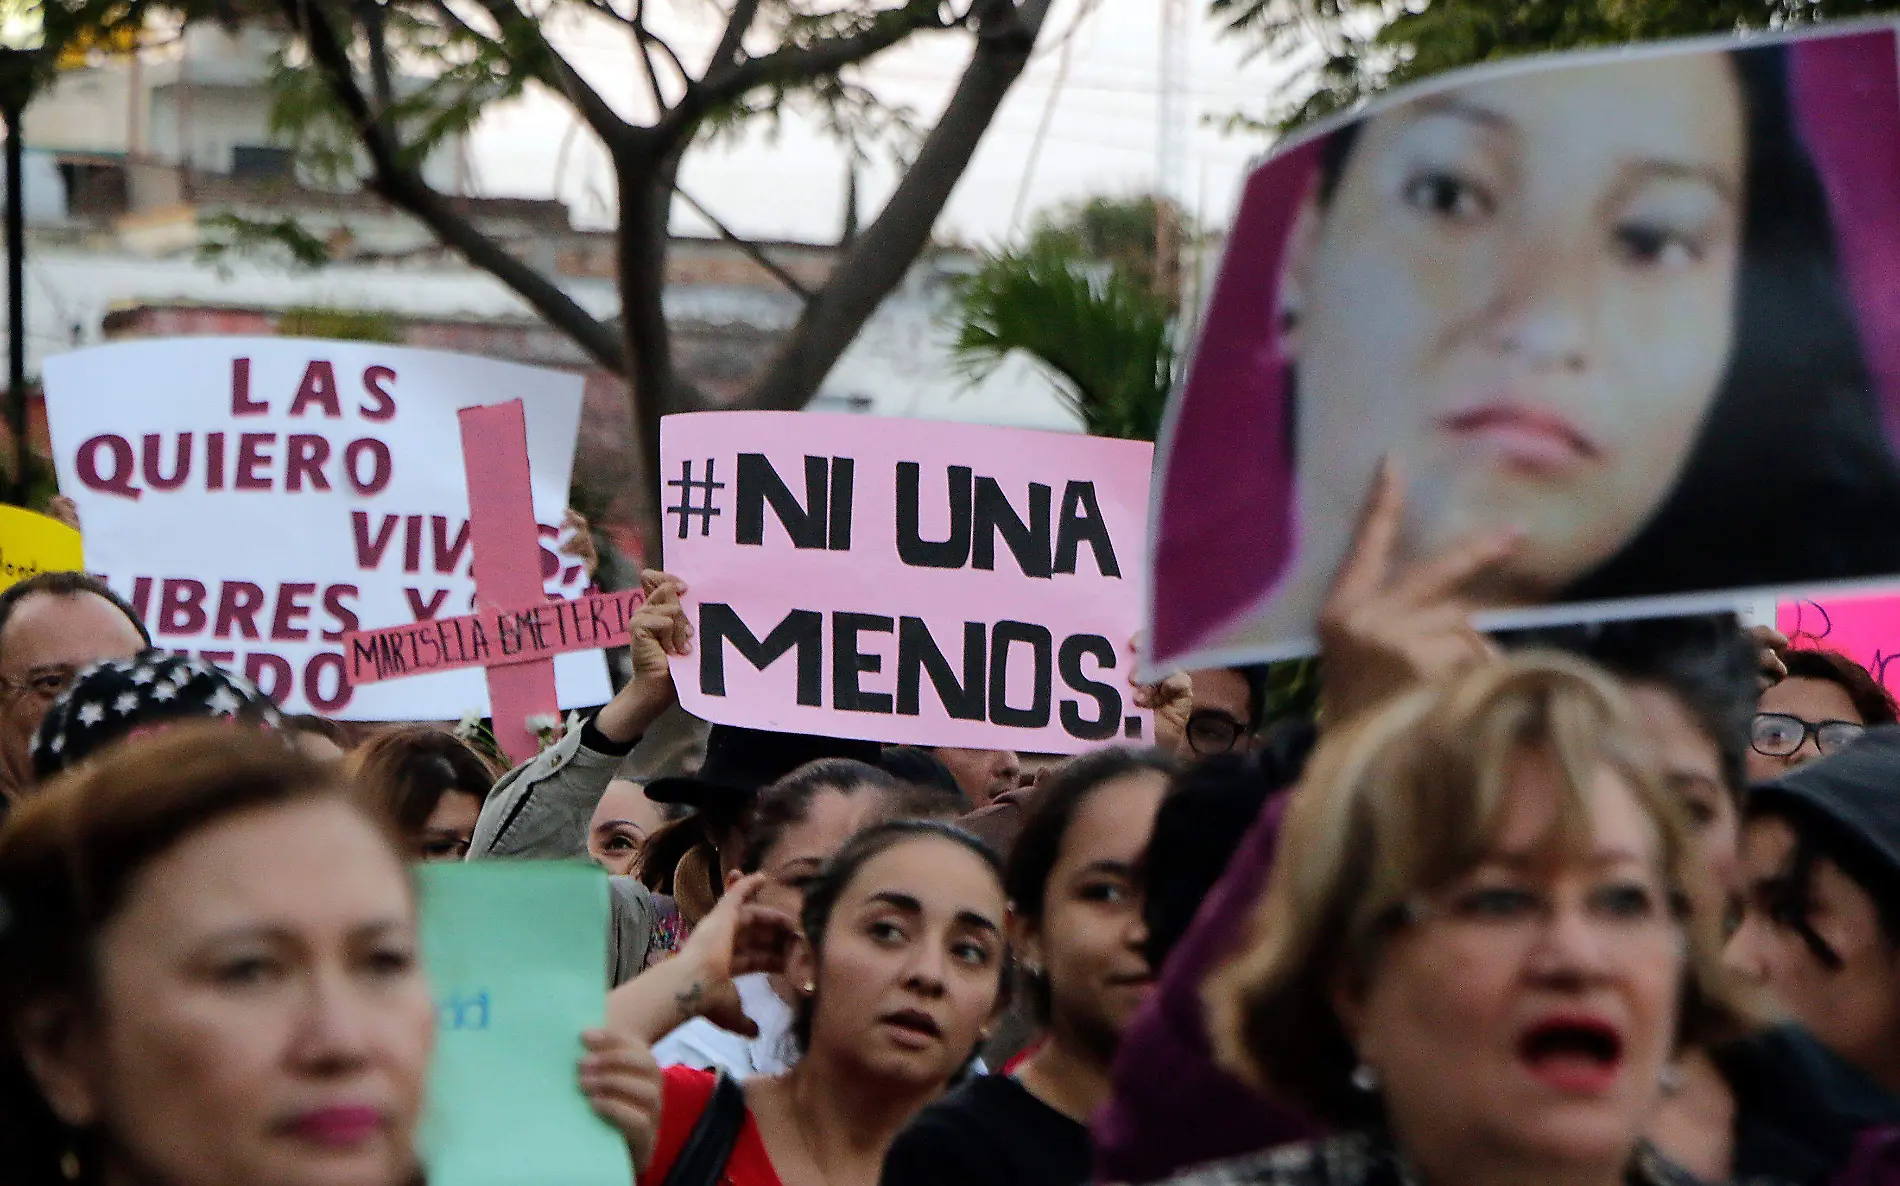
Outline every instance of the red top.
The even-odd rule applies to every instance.
[[[712,1072],[681,1066],[664,1068],[660,1122],[652,1162],[639,1179],[639,1186],[661,1186],[711,1098],[718,1077]],[[723,1186],[783,1186],[771,1163],[754,1117],[748,1112],[721,1182]]]

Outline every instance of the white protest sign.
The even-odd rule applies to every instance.
[[[128,342],[57,356],[44,364],[48,418],[60,486],[81,508],[86,564],[133,602],[162,648],[196,654],[247,675],[287,710],[354,720],[435,720],[489,711],[482,671],[451,671],[353,689],[345,679],[344,634],[469,613],[474,601],[467,493],[456,410],[518,398],[523,401],[541,555],[519,561],[539,565],[549,592],[578,596],[587,582],[577,563],[556,554],[580,417],[583,381],[576,375],[485,359],[371,343],[205,337]],[[601,654],[583,651],[554,659],[562,707],[599,703],[611,695]]]
[[[939,422],[797,413],[736,412],[677,415],[662,422],[662,492],[666,565],[690,588],[684,605],[696,628],[693,654],[672,664],[684,708],[713,722],[792,732],[900,743],[1072,753],[1111,743],[1153,741],[1151,715],[1135,706],[1129,677],[1142,605],[1145,509],[1152,449],[1147,443]]]

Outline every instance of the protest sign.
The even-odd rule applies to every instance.
[[[420,1144],[430,1186],[516,1186],[528,1182],[576,1186],[629,1186],[633,1177],[625,1139],[596,1116],[577,1085],[582,1033],[604,1023],[607,981],[608,889],[604,873],[582,862],[492,862],[420,865],[422,950],[437,1008],[436,1038]]]
[[[528,607],[426,621],[343,636],[342,647],[349,661],[348,679],[355,685],[471,667],[493,667],[544,660],[572,651],[621,647],[630,641],[632,616],[644,602],[644,592],[637,590],[564,600],[544,601]]]
[[[1248,178],[1194,351],[1167,417],[1155,490],[1151,659],[1172,666],[1258,661],[1312,650],[1315,620],[1382,458],[1394,459],[1407,496],[1396,562],[1413,565],[1480,533],[1518,533],[1516,548],[1463,588],[1484,628],[1726,609],[1745,596],[1882,585],[1900,574],[1900,469],[1892,443],[1900,410],[1900,88],[1892,29],[1856,29],[1550,56],[1442,76],[1287,141]]]
[[[45,363],[49,423],[60,485],[80,505],[87,567],[105,576],[140,611],[160,647],[195,654],[246,674],[286,709],[354,720],[448,720],[489,709],[483,672],[449,669],[396,684],[351,685],[342,640],[346,634],[467,613],[475,607],[469,496],[458,429],[457,410],[519,398],[524,403],[541,578],[547,591],[573,597],[585,590],[586,574],[556,553],[578,430],[582,384],[578,376],[490,360],[376,344],[274,339],[191,338],[129,342],[58,356]],[[601,702],[611,695],[601,657],[577,652],[555,658],[561,708]],[[533,573],[537,558],[532,549],[504,561]]]
[[[1842,654],[1868,670],[1874,677],[1891,691],[1900,691],[1900,636],[1900,596],[1787,601],[1779,605],[1775,625],[1794,647],[1832,650]]]
[[[0,590],[45,572],[79,570],[82,566],[82,548],[80,534],[57,520],[12,506],[0,506]]]
[[[1144,564],[1142,516],[1152,451],[1145,443],[921,421],[789,413],[702,413],[667,417],[661,431],[666,567],[687,583],[686,612],[696,628],[693,654],[673,661],[674,676],[685,710],[713,722],[885,742],[1068,753],[1118,741],[1151,741],[1152,720],[1133,705],[1129,680]]]

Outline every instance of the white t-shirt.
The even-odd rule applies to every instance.
[[[737,977],[734,982],[745,1014],[760,1031],[755,1039],[724,1030],[703,1017],[695,1017],[670,1032],[655,1045],[652,1052],[661,1067],[681,1065],[708,1070],[723,1070],[737,1081],[759,1074],[775,1074],[788,1070],[797,1057],[790,1034],[795,1011],[775,993],[767,973],[754,973]]]
[[[785,1072],[797,1061],[798,1053],[789,1033],[796,1013],[772,988],[768,973],[753,973],[734,978],[744,1014],[754,1023],[760,1034],[752,1039],[723,1029],[702,1017],[695,1017],[676,1028],[654,1045],[652,1053],[661,1067],[682,1065],[704,1070],[723,1071],[736,1080]],[[988,1073],[982,1059],[975,1059],[968,1070],[972,1076]]]

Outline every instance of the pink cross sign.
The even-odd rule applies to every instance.
[[[516,401],[459,410],[458,417],[467,480],[473,574],[476,587],[474,613],[457,618],[435,619],[343,635],[345,677],[353,685],[474,666],[484,667],[496,742],[516,762],[534,757],[541,745],[528,720],[537,715],[558,716],[554,655],[626,644],[632,615],[644,601],[640,591],[599,595],[574,600],[550,599],[543,586],[531,487],[523,403]]]

